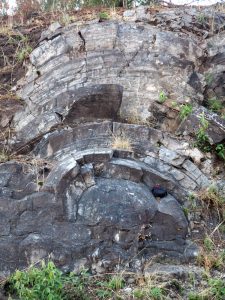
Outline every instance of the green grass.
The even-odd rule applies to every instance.
[[[221,101],[215,97],[208,99],[207,104],[208,107],[212,112],[219,113],[222,111],[223,107],[223,105]]]
[[[163,104],[167,99],[168,98],[164,91],[160,91],[158,101],[160,104]]]
[[[180,110],[180,111],[179,115],[182,120],[184,120],[191,114],[193,110],[193,106],[190,104],[183,104],[185,105],[181,105]]]
[[[18,51],[17,51],[16,55],[17,59],[19,62],[23,62],[27,57],[28,59],[29,54],[32,52],[32,48],[28,45],[25,46]]]
[[[102,20],[106,20],[110,19],[110,17],[108,13],[106,12],[100,12],[99,15],[99,19]]]
[[[134,284],[126,283],[124,275],[127,275],[123,273],[112,275],[107,274],[103,275],[89,275],[86,269],[77,274],[72,272],[68,274],[63,274],[51,261],[47,263],[42,262],[39,267],[32,266],[22,272],[18,270],[10,276],[6,283],[8,299],[31,300],[76,300],[109,299],[126,300],[130,299],[155,300],[167,300],[170,293],[176,291],[177,299],[181,299],[185,293],[189,292],[188,299],[215,299],[222,300],[225,294],[225,282],[219,277],[211,278],[208,272],[206,277],[201,279],[207,282],[207,288],[200,283],[192,273],[188,285],[186,284],[187,278],[184,282],[169,278],[165,281],[161,281],[161,277],[149,276],[141,277],[137,274],[129,275],[135,279]],[[123,289],[128,286],[130,290],[129,296]],[[204,298],[206,296],[209,298]]]

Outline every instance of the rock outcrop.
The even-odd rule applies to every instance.
[[[65,271],[74,270],[83,264],[98,272],[115,269],[119,264],[132,266],[132,259],[140,259],[140,264],[159,252],[186,261],[196,256],[196,247],[188,238],[188,222],[182,208],[189,193],[210,185],[210,180],[201,169],[201,153],[179,137],[175,137],[158,129],[145,124],[152,116],[151,108],[159,99],[160,92],[168,101],[176,100],[178,104],[189,102],[196,106],[203,103],[206,86],[201,68],[206,57],[206,46],[200,43],[199,38],[204,36],[205,29],[198,25],[197,10],[190,9],[183,19],[175,11],[161,12],[152,17],[144,8],[138,8],[136,12],[127,12],[124,17],[127,21],[117,21],[95,22],[79,25],[75,23],[63,28],[56,24],[43,34],[40,42],[31,54],[26,77],[21,82],[19,93],[25,103],[25,108],[14,116],[15,133],[10,141],[14,154],[23,154],[20,161],[12,161],[0,165],[0,201],[1,205],[0,242],[0,272],[5,275],[17,268],[22,268],[33,262],[49,256]],[[167,190],[168,196],[157,200],[150,191],[157,183]],[[211,136],[215,143],[224,139],[224,127],[223,132]],[[214,18],[215,32],[223,31],[219,18]],[[127,118],[137,120],[136,124],[126,123]],[[190,24],[195,24],[194,31],[189,35]],[[219,56],[216,51],[211,57]]]

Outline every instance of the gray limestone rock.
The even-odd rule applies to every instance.
[[[57,22],[42,34],[40,42],[30,55],[26,77],[21,82],[19,94],[24,101],[24,109],[15,115],[12,124],[16,134],[8,141],[14,151],[31,155],[26,158],[27,163],[9,162],[0,165],[0,275],[7,275],[17,268],[23,268],[49,255],[63,271],[71,271],[85,265],[100,273],[112,270],[120,263],[126,265],[137,255],[136,267],[141,270],[144,261],[160,253],[187,261],[196,256],[198,248],[191,242],[187,241],[188,223],[181,207],[190,191],[195,191],[211,183],[200,166],[202,154],[189,148],[189,144],[162,131],[166,126],[163,120],[169,117],[175,118],[178,111],[171,113],[170,102],[201,104],[205,95],[216,93],[222,97],[224,91],[218,82],[224,82],[224,52],[223,35],[207,39],[215,45],[199,44],[199,37],[206,37],[208,22],[199,25],[196,9],[176,10],[162,10],[153,14],[144,6],[124,13],[124,18],[131,22],[114,21],[86,23],[81,25],[71,24],[63,28]],[[194,133],[198,128],[200,115],[203,111],[209,123],[208,134],[213,144],[224,140],[224,121],[201,106],[181,124],[179,130]],[[151,192],[156,183],[166,189],[168,196],[156,200]],[[113,142],[116,136],[127,139],[131,145],[126,149],[114,149]],[[204,63],[204,69],[214,70],[215,84],[209,85],[201,72]],[[215,15],[215,33],[221,30],[221,19]],[[158,107],[160,119],[157,124],[150,123]],[[158,103],[160,92],[167,95],[164,105]],[[209,13],[204,10],[210,20]]]
[[[221,118],[218,114],[212,112],[203,107],[200,107],[194,111],[187,119],[183,121],[178,129],[179,132],[184,132],[191,134],[196,134],[200,127],[202,126],[200,120],[201,117],[205,119],[209,124],[208,129],[207,127],[206,133],[208,136],[211,144],[215,144],[221,142],[225,139],[225,120]]]

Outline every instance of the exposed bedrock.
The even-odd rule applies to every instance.
[[[93,22],[89,24],[72,24],[64,28],[56,26],[43,34],[40,42],[31,54],[26,77],[20,83],[20,94],[25,103],[24,108],[13,118],[14,134],[10,141],[14,154],[22,154],[19,160],[0,164],[0,274],[6,274],[49,256],[65,271],[74,270],[83,265],[99,272],[115,269],[119,264],[132,268],[138,259],[140,268],[152,255],[161,254],[181,260],[188,261],[197,254],[196,246],[189,240],[189,225],[182,208],[189,194],[209,185],[210,181],[200,163],[205,159],[202,153],[180,137],[175,137],[159,129],[139,124],[144,120],[151,118],[153,106],[167,107],[157,103],[160,92],[170,101],[181,103],[192,102],[196,107],[203,103],[204,95],[208,92],[203,74],[207,46],[200,42],[197,27],[191,35],[185,33],[185,26],[177,26],[177,31],[168,25],[168,30],[162,30],[164,22],[169,16],[161,12],[154,20],[144,10],[145,22],[125,22],[121,21]],[[211,137],[215,143],[224,139],[224,121],[212,118]],[[151,189],[158,184],[168,193],[164,198],[155,198]],[[197,127],[192,119],[198,118],[193,114],[179,128],[182,132],[192,127],[184,124],[192,123],[194,131]],[[126,123],[126,118],[131,116],[137,121],[135,125]],[[196,18],[185,15],[184,22],[196,22]],[[171,18],[180,21],[179,16],[171,12]],[[136,21],[141,21],[139,15],[134,15]],[[202,38],[202,27],[199,32]]]
[[[18,140],[28,141],[38,135],[46,132],[56,125],[62,123],[56,112],[61,114],[63,119],[68,114],[76,119],[82,117],[70,111],[78,105],[83,108],[86,103],[93,103],[93,114],[97,112],[96,108],[99,102],[91,96],[94,92],[91,88],[101,84],[114,84],[123,88],[123,98],[120,110],[120,116],[125,117],[132,115],[145,119],[152,115],[149,111],[150,104],[159,99],[159,93],[162,92],[181,103],[186,100],[201,102],[203,98],[201,89],[197,90],[189,84],[190,79],[193,74],[198,63],[198,58],[203,56],[203,50],[198,46],[198,42],[182,33],[163,31],[156,27],[147,24],[129,23],[113,21],[78,26],[75,24],[58,30],[48,38],[43,39],[30,56],[31,64],[27,75],[22,84],[21,96],[26,102],[26,110],[15,118],[14,122],[18,133]],[[115,88],[106,93],[105,99],[120,91]],[[114,103],[113,114],[114,117],[118,103]],[[101,107],[99,107],[98,117],[107,117],[101,115]],[[35,131],[29,132],[30,126],[35,127]],[[196,80],[201,86],[200,79],[196,75]],[[87,110],[82,109],[82,114],[88,114]],[[85,92],[86,96],[79,96]]]
[[[71,157],[66,159],[53,168],[44,183],[43,187],[38,188],[38,183],[35,177],[36,168],[28,170],[29,165],[21,164],[15,162],[2,164],[0,170],[1,178],[7,178],[1,181],[1,213],[4,217],[1,227],[1,271],[3,275],[17,267],[24,267],[28,264],[50,255],[64,270],[73,270],[80,260],[93,269],[97,266],[102,270],[113,269],[120,263],[122,264],[133,259],[141,250],[146,249],[143,257],[152,255],[159,252],[185,260],[193,257],[195,248],[188,252],[190,244],[186,242],[188,224],[179,203],[172,195],[173,191],[176,187],[176,182],[157,172],[146,164],[129,159],[113,158],[113,151],[108,150],[83,152],[77,159]],[[160,200],[154,197],[151,192],[152,187],[157,182],[168,188],[169,195]],[[24,191],[19,191],[24,185]],[[19,186],[18,179],[22,180]]]

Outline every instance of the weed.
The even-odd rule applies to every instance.
[[[159,96],[158,102],[162,104],[166,101],[168,97],[166,95],[164,91],[160,91]]]
[[[113,276],[108,283],[108,287],[113,290],[118,290],[123,288],[124,286],[124,279],[120,276]]]
[[[20,299],[27,300],[32,300],[36,299],[43,300],[49,299],[47,300],[62,300],[61,295],[63,286],[62,279],[62,273],[55,266],[52,262],[47,262],[47,266],[43,261],[40,269],[33,267],[24,272],[18,270],[11,276],[9,280],[10,292],[18,295]]]
[[[129,138],[124,135],[126,134],[120,134],[122,135],[117,136],[119,135],[114,135],[113,137],[112,144],[112,148],[115,149],[121,149],[125,150],[132,151],[132,148],[131,143]]]
[[[177,108],[178,104],[176,101],[172,101],[171,104],[172,108]]]
[[[225,224],[221,224],[219,228],[220,233],[225,234]]]
[[[28,45],[25,46],[25,47],[18,51],[16,56],[18,61],[21,63],[22,62],[27,58],[32,51],[32,48]]]
[[[149,296],[152,298],[150,299],[156,300],[160,300],[164,298],[163,293],[164,295],[164,292],[162,288],[158,287],[152,287],[151,289],[150,287]]]
[[[0,163],[3,163],[9,160],[9,155],[3,150],[1,151],[0,152]]]
[[[100,21],[107,20],[110,18],[109,14],[106,12],[100,12],[99,15],[99,19]]]
[[[223,270],[225,266],[225,255],[224,251],[222,251],[216,248],[216,245],[213,240],[212,237],[215,232],[222,223],[215,228],[211,234],[206,236],[203,242],[203,244],[200,253],[197,258],[197,263],[205,268],[205,269],[208,273],[212,269]]]
[[[214,246],[214,244],[212,240],[208,235],[204,240],[204,242],[203,240],[204,246],[207,252],[211,252],[213,250]]]
[[[170,282],[170,286],[174,289],[179,293],[182,294],[184,290],[184,288],[180,282],[176,279],[174,279]]]
[[[223,109],[223,105],[221,101],[215,97],[208,99],[207,104],[208,108],[212,111],[216,113],[218,113]]]
[[[88,300],[89,298],[86,291],[86,287],[88,282],[89,276],[86,269],[85,271],[85,269],[81,271],[79,275],[78,275],[73,272],[63,278],[63,284],[64,282],[63,291],[63,299],[83,300]]]
[[[180,110],[179,117],[180,115],[181,120],[184,120],[191,114],[193,110],[193,106],[190,104],[183,104],[185,105],[181,105]]]
[[[196,209],[197,206],[196,201],[196,194],[195,194],[191,192],[190,192],[188,196],[188,199],[191,204],[191,209]]]
[[[197,18],[198,22],[202,24],[206,22],[206,17],[203,13],[199,13],[201,14],[197,15]]]
[[[207,84],[207,85],[211,85],[213,81],[213,75],[210,73],[206,73],[205,76],[205,80]]]
[[[209,138],[206,132],[209,126],[209,122],[206,120],[204,112],[200,114],[200,125],[198,130],[196,134],[197,141],[196,146],[201,150],[204,152],[208,152],[212,150],[209,140]]]
[[[60,20],[60,24],[64,25],[65,26],[69,25],[73,20],[73,17],[68,14],[64,12],[63,12],[61,17]]]
[[[9,37],[13,35],[14,35],[14,33],[12,29],[8,26],[3,26],[5,25],[2,26],[1,24],[0,29],[0,35],[6,36],[10,36]]]
[[[135,289],[133,292],[133,296],[137,299],[145,299],[146,296],[146,292],[142,289]]]
[[[210,299],[214,299],[221,300],[225,299],[225,282],[224,280],[219,278],[214,279],[210,278],[212,279],[209,279],[210,293],[212,298]]]
[[[190,294],[189,292],[188,299],[189,300],[206,300],[205,296],[203,295],[199,295],[198,293],[192,292]]]
[[[222,159],[225,160],[225,148],[224,144],[217,144],[215,150],[216,150],[216,154]]]
[[[183,207],[183,212],[186,218],[188,218],[190,212],[189,208],[185,207]]]
[[[96,293],[99,299],[110,299],[112,296],[112,292],[104,289],[98,289]]]
[[[218,189],[217,186],[213,185],[210,185],[209,187],[199,192],[198,195],[199,198],[206,207],[208,212],[210,207],[211,207],[216,210],[217,213],[220,220],[224,220],[225,218],[225,199],[224,195],[221,194]]]

